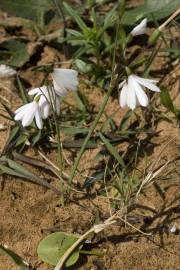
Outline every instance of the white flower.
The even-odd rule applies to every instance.
[[[35,98],[39,97],[38,105],[39,105],[41,116],[44,120],[45,119],[49,116],[51,104],[53,107],[53,108],[56,112],[58,115],[60,112],[60,102],[59,98],[54,92],[53,90],[52,92],[50,88],[48,92],[48,90],[47,86],[40,86],[42,87],[32,89],[27,93],[30,95],[36,95]]]
[[[176,233],[177,229],[176,225],[174,225],[168,230],[172,233]]]
[[[57,95],[62,96],[66,96],[68,92],[68,90],[72,91],[76,91],[78,86],[78,72],[72,69],[67,69],[55,68],[51,74],[52,76],[54,88]]]
[[[22,126],[25,127],[29,126],[32,122],[35,117],[36,124],[39,129],[42,129],[43,125],[41,117],[39,108],[38,103],[34,100],[33,102],[26,104],[22,106],[18,109],[15,111],[15,115],[14,119],[17,121],[22,121]]]
[[[119,88],[122,88],[120,95],[119,102],[121,107],[123,108],[127,106],[128,107],[133,110],[139,105],[146,107],[148,104],[148,98],[145,92],[144,91],[143,87],[151,90],[156,92],[160,92],[160,91],[159,87],[156,86],[157,80],[149,79],[145,79],[135,75],[129,75],[127,81],[123,81],[119,86]]]
[[[16,70],[15,70],[12,68],[6,65],[2,64],[0,66],[0,77],[7,77],[12,76],[16,74]]]
[[[136,27],[135,26],[131,32],[132,37],[133,36],[142,35],[140,34],[145,34],[147,30],[147,18],[143,19]]]

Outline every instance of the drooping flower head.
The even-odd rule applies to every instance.
[[[145,79],[140,77],[136,75],[129,75],[127,80],[123,81],[119,86],[119,88],[122,88],[120,95],[119,102],[121,107],[123,108],[128,107],[133,110],[139,105],[143,106],[144,107],[148,106],[148,97],[145,92],[143,88],[147,88],[151,90],[156,92],[160,92],[160,90],[158,86],[156,86],[156,83],[159,81],[152,79]]]
[[[41,116],[43,119],[47,119],[50,113],[51,106],[52,106],[54,111],[58,114],[60,113],[60,102],[59,98],[53,90],[51,89],[49,89],[49,91],[47,86],[40,86],[42,87],[35,88],[29,91],[28,94],[31,95],[35,95],[35,100],[38,96],[39,98],[38,105],[39,105]]]
[[[134,27],[130,34],[133,36],[141,35],[146,33],[147,29],[147,18],[143,19],[136,27]]]
[[[15,115],[14,119],[17,121],[21,121],[22,122],[22,126],[25,127],[29,126],[32,122],[35,117],[35,120],[36,124],[39,129],[42,129],[43,125],[41,117],[39,108],[38,103],[37,101],[33,100],[32,102],[24,105],[19,108],[15,111]]]
[[[15,115],[14,119],[18,121],[22,121],[22,125],[25,127],[30,125],[34,118],[39,129],[42,129],[43,125],[42,119],[46,119],[49,115],[51,109],[58,114],[60,113],[60,100],[59,96],[63,96],[67,95],[68,91],[77,91],[78,81],[77,75],[79,74],[75,70],[69,69],[54,69],[51,75],[53,79],[53,89],[46,87],[48,86],[43,86],[30,90],[28,94],[30,95],[34,95],[34,99],[33,102],[27,104],[22,106],[15,111]]]
[[[9,66],[5,65],[6,64],[1,64],[0,67],[0,77],[8,77],[12,76],[16,74],[16,70],[15,70]]]
[[[69,69],[55,68],[51,74],[53,81],[54,88],[57,95],[62,96],[66,96],[68,92],[68,90],[71,91],[76,91],[78,86],[78,75],[77,71],[73,70],[74,69]]]

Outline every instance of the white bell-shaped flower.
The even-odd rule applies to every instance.
[[[15,111],[15,115],[14,119],[17,121],[21,121],[22,122],[22,126],[25,127],[29,126],[32,122],[35,117],[35,120],[36,124],[39,129],[42,129],[43,125],[43,123],[41,117],[39,108],[38,103],[34,100],[33,102],[26,104],[22,106],[18,109]]]
[[[15,70],[9,66],[5,65],[6,64],[1,64],[0,67],[0,77],[8,77],[12,76],[16,74],[16,70]]]
[[[72,91],[76,91],[78,86],[78,72],[72,69],[69,69],[55,68],[51,74],[52,76],[54,88],[57,95],[62,96],[66,96],[68,92],[68,90]]]
[[[148,106],[148,98],[143,88],[144,87],[156,92],[160,92],[160,91],[159,87],[156,86],[157,80],[149,79],[145,79],[135,75],[129,75],[127,81],[123,81],[119,86],[119,88],[122,88],[120,95],[119,102],[121,107],[124,108],[124,107],[128,107],[133,110],[139,105],[144,106],[144,107]]]
[[[54,111],[58,114],[60,113],[60,102],[59,98],[56,94],[55,92],[50,89],[48,90],[47,86],[40,86],[42,87],[32,89],[27,93],[30,95],[36,95],[35,98],[35,100],[38,96],[39,98],[38,104],[40,109],[41,115],[42,118],[44,119],[48,118],[48,117],[50,113],[50,109],[52,105]]]
[[[134,27],[130,34],[133,36],[141,35],[146,33],[147,29],[147,18],[143,19],[136,27]]]

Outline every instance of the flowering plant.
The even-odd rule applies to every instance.
[[[110,217],[94,225],[81,236],[60,232],[53,233],[44,238],[39,244],[37,251],[39,256],[43,261],[55,266],[54,270],[60,270],[64,266],[69,267],[77,262],[80,253],[99,255],[96,251],[84,250],[87,244],[91,243],[91,235],[99,233],[119,220],[135,229],[142,234],[150,235],[134,227],[126,219],[129,209],[138,198],[141,191],[151,184],[164,168],[168,165],[169,161],[157,168],[156,163],[150,170],[148,166],[143,169],[143,173],[136,173],[139,169],[137,165],[143,154],[143,159],[147,159],[150,140],[156,133],[155,127],[157,119],[168,118],[164,112],[159,113],[161,104],[172,113],[177,122],[180,112],[167,90],[163,85],[163,76],[152,67],[161,48],[160,39],[164,28],[180,13],[179,8],[170,17],[151,34],[148,27],[153,22],[151,12],[143,12],[130,21],[126,9],[126,1],[119,1],[104,14],[107,7],[97,3],[81,11],[64,2],[59,5],[58,1],[54,1],[55,7],[63,20],[63,33],[60,38],[56,36],[59,47],[63,49],[64,55],[59,57],[66,61],[50,61],[46,64],[39,64],[31,69],[44,77],[31,82],[31,87],[24,87],[22,73],[20,68],[31,59],[23,50],[24,60],[19,64],[12,48],[13,60],[7,57],[9,65],[0,64],[0,77],[16,81],[23,103],[13,111],[5,103],[3,108],[10,114],[8,119],[13,122],[10,134],[0,159],[0,173],[25,179],[49,189],[60,198],[59,206],[63,206],[71,201],[76,201],[74,194],[84,196],[90,193],[92,187],[96,186],[94,194],[108,201]],[[26,163],[48,171],[58,180],[57,187],[29,170],[21,163]],[[45,27],[33,24],[34,29],[39,35],[36,44],[51,43],[54,37],[54,32],[48,31],[46,36]],[[28,148],[33,149],[42,158],[37,160],[25,155]],[[53,163],[48,156],[52,149],[57,149],[57,164]],[[94,171],[85,168],[84,164],[87,159],[91,159]],[[12,253],[7,246],[0,247],[7,254]],[[23,267],[30,267],[25,261],[19,260]],[[22,44],[15,42],[16,47],[22,51]],[[110,103],[110,110],[107,109]]]

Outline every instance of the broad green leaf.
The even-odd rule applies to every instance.
[[[92,65],[85,62],[80,59],[76,59],[75,62],[75,63],[77,67],[81,73],[88,73],[92,71],[93,67]]]
[[[39,244],[37,250],[38,255],[40,259],[47,263],[51,265],[56,266],[58,262],[60,259],[69,248],[77,241],[78,237],[78,236],[61,232],[57,232],[49,235],[42,240]],[[71,265],[75,264],[79,257],[79,252],[82,247],[82,245],[81,245],[71,254],[65,263],[66,267],[70,267]]]
[[[82,144],[84,143],[84,139],[79,139],[77,140],[67,140],[63,141],[63,147],[66,148],[81,148]],[[86,149],[92,149],[97,148],[97,143],[95,141],[91,140],[89,140],[86,146]]]
[[[8,52],[9,56],[10,54],[9,64],[15,67],[20,67],[24,65],[29,59],[29,55],[28,53],[27,46],[25,43],[15,40],[11,39],[11,40],[6,41],[2,43],[1,42],[0,49],[2,48],[3,50],[3,52]]]
[[[178,0],[145,0],[143,5],[138,6],[137,8],[133,8],[132,10],[126,11],[122,19],[122,23],[126,25],[134,25],[137,21],[143,19],[141,18],[147,17],[148,19],[148,21],[153,21],[154,19],[159,20],[164,18],[168,16],[176,10],[180,5],[180,1]]]
[[[84,39],[84,35],[80,32],[76,30],[72,29],[67,29],[67,33],[71,34],[73,36],[77,39],[81,40]]]
[[[24,261],[21,257],[11,250],[6,247],[2,245],[0,245],[0,254],[3,254],[8,256],[13,260],[15,264],[21,268],[23,270],[31,270],[32,268],[28,263]]]
[[[53,8],[53,1],[49,0],[0,0],[0,8],[11,15],[24,18],[33,20],[39,23],[39,25],[42,24],[43,17],[45,12]]]
[[[28,138],[28,135],[24,133],[21,133],[17,140],[15,147],[16,146],[17,147],[21,145],[24,145]]]
[[[108,139],[105,138],[103,134],[99,132],[99,134],[98,132],[99,136],[107,148],[107,149],[110,153],[110,154],[114,156],[114,157],[122,166],[122,167],[126,166],[124,164],[124,162],[122,158],[119,154],[116,148],[110,143]]]
[[[69,127],[67,128],[61,128],[61,131],[66,134],[69,135],[83,134],[87,134],[89,132],[89,128],[79,128],[73,127]]]
[[[4,173],[8,175],[20,177],[23,177],[21,173],[16,172],[15,170],[11,169],[8,167],[4,165],[0,164],[0,170]]]
[[[30,178],[34,178],[35,176],[35,175],[21,165],[10,159],[7,159],[8,164],[10,168],[14,170],[18,173],[20,173],[20,174]]]

